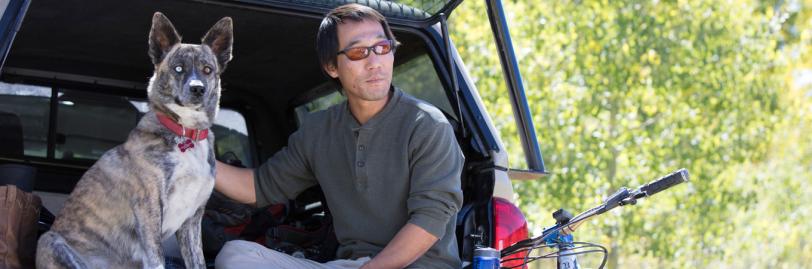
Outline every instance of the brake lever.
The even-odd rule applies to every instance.
[[[595,215],[601,214],[614,208],[618,206],[622,206],[623,201],[629,197],[630,197],[630,191],[625,187],[623,187],[605,199],[601,209],[596,212]]]
[[[638,189],[637,189],[633,191],[632,191],[629,196],[621,200],[619,205],[621,206],[630,205],[635,205],[638,199],[646,197],[647,195],[643,192]]]

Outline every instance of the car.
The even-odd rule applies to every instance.
[[[511,178],[536,178],[546,174],[500,1],[488,1],[488,17],[492,24],[528,165],[527,171],[508,168],[507,152],[469,75],[447,32],[447,17],[462,0],[389,1],[367,0],[231,0],[167,0],[117,1],[11,0],[6,2],[0,22],[0,52],[3,60],[0,78],[0,138],[0,163],[27,166],[35,170],[34,190],[42,199],[47,211],[56,213],[80,177],[105,151],[122,142],[146,110],[146,85],[153,68],[146,53],[151,14],[159,10],[169,17],[184,36],[194,38],[202,36],[207,27],[221,17],[232,16],[235,27],[234,58],[222,77],[221,109],[213,128],[217,160],[246,167],[255,167],[287,144],[288,137],[308,115],[345,99],[321,70],[315,52],[315,36],[321,17],[331,8],[349,2],[357,2],[374,8],[386,16],[402,46],[396,51],[393,83],[407,92],[438,107],[453,125],[457,140],[466,158],[461,177],[465,203],[456,220],[460,257],[468,266],[476,247],[503,248],[528,237],[527,226],[523,213],[515,206]],[[317,194],[293,201],[300,204],[282,215],[297,213],[298,224],[317,218],[321,224],[328,205],[321,205]]]

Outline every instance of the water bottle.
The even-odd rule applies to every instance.
[[[501,255],[500,251],[492,248],[486,247],[482,247],[475,249],[474,254],[473,265],[473,269],[500,269],[500,259]]]

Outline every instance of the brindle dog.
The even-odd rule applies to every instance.
[[[201,245],[201,221],[205,203],[212,192],[215,176],[213,145],[214,137],[209,131],[218,112],[220,93],[220,76],[232,57],[233,29],[231,18],[226,17],[217,22],[204,37],[201,45],[181,44],[181,38],[170,21],[162,14],[156,12],[153,17],[149,41],[149,51],[155,70],[147,88],[150,111],[145,114],[124,143],[106,152],[82,177],[66,202],[50,231],[42,236],[38,244],[36,264],[38,268],[164,268],[164,259],[161,242],[174,233],[178,241],[186,268],[206,268]]]

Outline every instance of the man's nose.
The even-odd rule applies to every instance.
[[[202,96],[205,92],[205,87],[202,81],[197,79],[194,79],[190,80],[189,85],[190,92],[194,95],[198,97]]]
[[[383,62],[384,58],[387,55],[379,55],[372,52],[370,52],[370,55],[366,58],[367,63],[366,65],[368,69],[373,69],[381,67]]]

